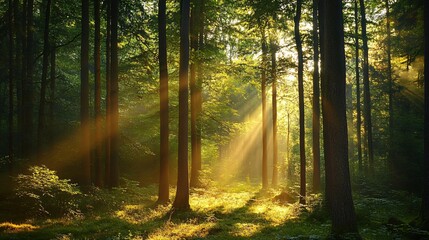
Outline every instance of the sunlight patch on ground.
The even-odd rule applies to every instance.
[[[164,240],[162,239],[169,240],[181,239],[194,238],[202,238],[208,236],[210,229],[214,227],[216,223],[208,222],[199,224],[196,220],[191,219],[186,223],[176,224],[171,222],[167,222],[163,227],[150,234],[148,237],[149,240]]]
[[[263,227],[259,224],[247,223],[237,223],[233,225],[234,229],[231,231],[231,235],[237,237],[250,237],[259,232],[262,228]]]
[[[277,226],[283,223],[287,220],[297,218],[298,216],[294,213],[293,209],[293,205],[287,205],[279,204],[268,201],[259,201],[249,207],[249,211],[252,213],[260,215],[273,226]]]
[[[8,222],[3,222],[5,223],[0,223],[0,232],[10,233],[25,232],[32,231],[39,228],[30,224],[16,224]]]
[[[225,191],[207,192],[205,191],[200,194],[196,193],[192,194],[190,198],[190,204],[193,210],[198,212],[202,212],[219,211],[224,214],[229,213],[236,209],[240,208],[246,205],[246,204],[255,194],[251,192],[246,192],[230,193]]]
[[[121,218],[119,219],[124,220],[132,224],[139,224],[148,222],[152,220],[161,218],[170,210],[170,206],[158,206],[155,208],[148,208],[147,206],[141,205],[126,205],[120,210],[115,212],[116,217]]]

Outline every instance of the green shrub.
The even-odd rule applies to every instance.
[[[44,215],[57,216],[67,214],[73,214],[79,212],[76,198],[81,194],[76,184],[72,184],[69,179],[60,179],[57,175],[55,171],[49,169],[45,166],[33,166],[29,168],[29,174],[20,174],[15,178],[16,184],[16,193],[22,208],[21,210],[26,211],[27,215],[35,215],[39,216]]]

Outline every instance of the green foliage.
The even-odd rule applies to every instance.
[[[67,214],[73,214],[79,212],[75,197],[81,194],[81,193],[75,184],[70,183],[70,180],[66,179],[61,179],[57,176],[56,172],[49,169],[45,166],[31,166],[29,169],[29,174],[19,174],[15,180],[17,185],[16,189],[16,195],[22,204],[22,211],[34,215],[51,215],[55,216]]]

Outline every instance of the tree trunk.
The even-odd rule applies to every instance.
[[[300,196],[300,204],[306,204],[306,170],[305,147],[305,133],[304,110],[304,100],[303,77],[303,58],[302,45],[299,27],[300,20],[301,16],[301,12],[302,0],[297,0],[296,16],[294,18],[294,24],[295,22],[294,28],[295,38],[298,56],[298,81],[299,103],[299,114],[300,136]]]
[[[318,6],[319,0],[313,0],[313,63],[314,61],[313,68],[314,66],[313,75],[313,117],[312,121],[313,129],[313,184],[313,192],[320,192],[321,177],[320,176],[320,101],[319,78],[319,47],[318,24]]]
[[[197,72],[198,72],[196,85],[197,85],[196,91],[197,107],[197,130],[196,134],[197,148],[197,152],[200,156],[198,157],[199,161],[197,162],[197,166],[200,171],[202,168],[202,159],[201,154],[202,140],[201,142],[202,136],[202,106],[203,102],[202,95],[202,84],[204,75],[203,70],[203,59],[201,58],[197,62]],[[205,9],[205,0],[200,0],[199,13],[199,37],[198,48],[201,56],[201,55],[204,50],[204,29],[205,13],[204,15]]]
[[[111,12],[111,0],[106,0],[106,43],[106,114],[105,147],[105,177],[104,182],[105,186],[110,188],[111,186],[110,173],[111,175],[111,127],[110,129],[111,121],[111,16],[110,18]]]
[[[267,154],[267,121],[266,98],[266,78],[267,46],[265,32],[265,27],[260,24],[261,29],[262,41],[262,61],[261,84],[262,106],[262,145],[263,143],[262,150],[262,188],[267,190],[268,186],[267,165],[268,165]]]
[[[394,112],[393,111],[393,80],[392,75],[391,54],[391,37],[390,16],[390,11],[389,0],[385,0],[386,12],[386,20],[387,42],[387,70],[388,86],[389,108],[389,153],[388,158],[391,164],[391,162],[393,157],[394,157],[393,150],[393,116]],[[392,164],[389,165],[392,166]]]
[[[54,136],[55,130],[54,132],[55,122],[54,118],[55,106],[55,96],[56,76],[56,49],[53,43],[51,43],[52,46],[50,56],[50,96],[49,98],[50,100],[48,117],[49,115],[49,124],[50,134],[49,132],[50,142],[53,143],[54,141]]]
[[[88,186],[91,182],[91,172],[90,165],[91,167],[90,150],[90,137],[89,114],[89,55],[88,57],[89,49],[89,0],[82,0],[82,16],[81,53],[81,90],[80,107],[81,129],[81,168],[82,166],[80,183],[85,186]]]
[[[20,144],[15,145],[15,151],[16,155],[22,156],[23,150],[22,151],[23,141],[23,132],[24,134],[23,125],[23,120],[22,89],[23,79],[25,76],[24,71],[24,67],[23,50],[25,47],[24,27],[25,23],[25,15],[20,10],[20,5],[19,0],[14,0],[14,16],[16,16],[14,20],[14,26],[16,33],[16,38],[15,57],[16,55],[15,64],[16,73],[15,75],[16,79],[15,83],[16,91],[16,97],[17,127],[16,142]]]
[[[322,79],[322,96],[324,151],[325,158],[326,184],[327,205],[332,219],[332,230],[333,234],[353,233],[357,234],[357,229],[356,220],[351,192],[350,175],[348,161],[348,143],[347,130],[345,89],[346,81],[343,22],[342,7],[342,0],[336,0],[328,1],[326,0],[321,0],[322,7],[320,12],[322,21],[323,29],[322,35],[324,47],[322,56],[323,66],[322,71],[324,75]]]
[[[47,80],[49,60],[49,52],[50,48],[49,37],[49,26],[51,10],[51,0],[47,0],[46,3],[45,15],[44,24],[44,29],[43,40],[44,38],[43,52],[42,69],[41,84],[38,119],[38,130],[37,134],[38,154],[39,162],[41,161],[42,155],[41,156],[43,149],[45,132],[46,122],[45,110],[46,100],[46,90],[48,81]]]
[[[102,146],[101,144],[103,140],[102,137],[102,126],[101,103],[101,74],[100,70],[101,66],[101,47],[100,24],[100,0],[94,0],[94,19],[95,23],[94,42],[94,65],[95,69],[94,80],[95,85],[94,94],[94,105],[95,121],[94,144],[95,152],[94,156],[95,170],[95,176],[94,178],[96,186],[101,187],[102,185]]]
[[[24,65],[24,75],[22,79],[22,105],[23,109],[22,122],[23,128],[21,133],[22,139],[22,152],[24,157],[29,158],[33,152],[33,84],[34,61],[33,38],[33,10],[34,0],[25,0],[24,3],[24,8],[25,14],[24,18],[25,32],[25,43],[23,57]]]
[[[176,195],[173,205],[174,209],[188,210],[190,208],[189,201],[189,191],[188,168],[188,94],[188,84],[189,50],[189,22],[190,0],[180,0],[180,55],[179,78],[179,121],[178,144],[178,175]]]
[[[163,204],[169,202],[169,110],[168,83],[167,52],[166,27],[166,0],[161,0],[158,2],[159,6],[158,18],[159,50],[159,57],[160,79],[160,169],[159,184],[158,203]]]
[[[194,3],[191,10],[190,29],[190,44],[192,56],[192,60],[190,64],[190,82],[191,104],[191,172],[190,187],[196,187],[200,185],[199,180],[199,168],[201,160],[201,148],[198,144],[197,137],[197,122],[198,108],[197,89],[198,87],[196,81],[196,69],[198,58],[197,60],[198,40],[198,23],[200,20],[198,8],[197,3]]]
[[[271,53],[271,63],[272,91],[272,110],[273,132],[273,169],[272,182],[272,186],[275,187],[278,185],[278,173],[279,169],[278,164],[278,150],[277,127],[277,90],[276,86],[277,78],[277,69],[276,56],[277,48],[276,44],[272,38],[271,41],[270,45]]]
[[[15,74],[14,60],[15,62],[14,55],[14,18],[16,21],[16,16],[12,13],[14,12],[13,5],[13,0],[8,0],[8,78],[9,76],[8,88],[9,92],[8,93],[9,97],[8,102],[9,102],[8,123],[8,134],[7,138],[8,146],[8,153],[9,159],[10,169],[12,169],[14,161],[14,135],[13,130],[14,126],[13,122],[14,118],[14,85],[15,77],[14,72]]]
[[[373,145],[373,141],[371,111],[371,100],[370,95],[369,76],[368,43],[368,39],[366,29],[366,18],[364,0],[360,0],[361,23],[363,44],[363,55],[364,59],[363,70],[364,95],[364,126],[366,134],[367,140],[368,155],[369,165],[369,171],[372,175],[374,171],[374,160]]]
[[[111,83],[110,87],[111,93],[110,104],[111,108],[110,137],[111,137],[110,144],[111,149],[110,162],[111,165],[110,178],[111,187],[117,187],[119,184],[119,171],[118,167],[119,153],[119,114],[118,95],[119,91],[118,80],[118,26],[119,4],[119,0],[112,0],[111,3]]]
[[[358,160],[358,164],[359,174],[362,174],[363,170],[362,155],[362,143],[361,124],[362,126],[361,117],[361,99],[360,82],[359,59],[359,32],[358,9],[358,0],[354,0],[354,10],[355,32],[355,64],[356,86],[356,101],[357,123],[357,131],[356,129],[357,135]]]
[[[425,111],[424,116],[424,159],[423,163],[424,167],[423,178],[423,185],[422,208],[421,213],[424,226],[425,229],[429,230],[429,2],[425,0],[424,5],[424,56],[424,97],[425,95],[424,106]]]

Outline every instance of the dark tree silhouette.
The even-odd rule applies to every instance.
[[[158,203],[163,204],[167,203],[169,200],[169,113],[168,109],[169,105],[168,88],[168,79],[167,56],[166,26],[166,0],[160,0],[158,3],[158,21],[159,55],[160,81],[160,169],[159,184]]]
[[[424,228],[429,230],[429,1],[425,1],[424,4],[424,67],[424,128],[424,159],[423,186],[422,209],[421,211],[423,223]]]
[[[320,16],[323,27],[322,36],[323,41],[322,54],[322,96],[324,151],[325,159],[326,181],[326,198],[327,204],[332,221],[332,234],[357,233],[357,227],[351,191],[350,177],[348,159],[348,147],[345,88],[346,82],[343,21],[342,6],[342,0],[321,0]]]
[[[362,174],[363,163],[362,162],[362,140],[361,127],[362,123],[361,116],[361,94],[360,85],[359,54],[359,32],[358,9],[358,0],[355,0],[354,5],[354,17],[355,27],[354,31],[355,35],[355,66],[356,88],[356,104],[357,120],[356,127],[357,137],[358,159],[358,165],[359,173]]]
[[[111,117],[110,128],[110,171],[110,186],[115,187],[119,185],[119,173],[118,169],[119,147],[119,116],[118,93],[119,89],[118,84],[118,26],[119,4],[119,0],[111,0],[111,67],[111,76],[110,88],[111,92],[110,101],[110,113]]]
[[[14,90],[13,92],[14,86],[15,77],[14,56],[14,33],[15,29],[14,28],[14,18],[16,18],[13,13],[13,0],[8,0],[8,76],[9,80],[8,85],[8,92],[9,96],[8,103],[9,101],[8,116],[8,133],[7,137],[8,147],[8,153],[11,169],[13,164],[14,158],[14,144],[13,146],[14,138],[13,128],[14,126],[14,105],[13,101],[14,97]]]
[[[179,78],[179,122],[178,145],[178,177],[176,195],[173,204],[173,208],[177,209],[186,210],[190,208],[189,201],[189,191],[188,168],[188,94],[188,78],[189,56],[189,26],[190,4],[190,0],[180,0],[180,55]]]
[[[106,44],[105,42],[106,48],[106,64],[105,62],[106,70],[106,128],[105,135],[106,133],[105,142],[105,175],[104,184],[109,187],[111,187],[111,182],[110,178],[111,172],[111,127],[110,129],[111,123],[111,0],[106,0]]]
[[[102,137],[102,124],[101,101],[101,46],[100,23],[100,0],[94,0],[94,24],[95,22],[94,31],[94,66],[95,70],[94,75],[94,102],[95,124],[94,135],[93,139],[94,145],[94,172],[95,174],[94,179],[95,186],[102,187],[102,143],[101,145]]]

